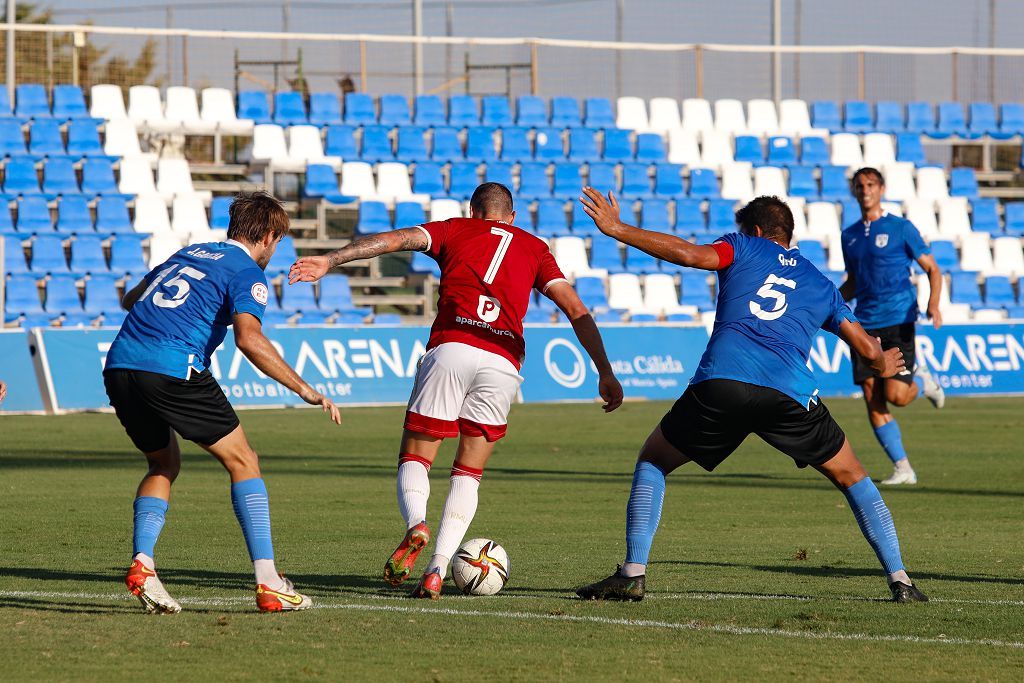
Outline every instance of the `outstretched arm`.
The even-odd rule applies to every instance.
[[[867,334],[859,322],[844,320],[839,327],[839,335],[852,349],[869,362],[873,370],[881,377],[885,378],[893,376],[905,367],[905,361],[901,350],[897,347],[883,351],[879,340]]]
[[[550,299],[565,313],[573,327],[575,334],[594,363],[599,375],[598,393],[605,402],[603,409],[608,413],[621,406],[623,399],[623,392],[620,384],[615,376],[607,356],[600,333],[594,320],[572,286],[565,282],[557,282],[547,288],[544,294]]]
[[[233,318],[236,346],[259,370],[296,393],[308,404],[322,406],[325,413],[329,413],[333,422],[340,425],[341,419],[339,410],[332,401],[318,392],[297,374],[280,355],[263,333],[260,320],[248,313],[236,313]]]
[[[298,282],[314,282],[324,276],[330,269],[351,261],[371,258],[384,254],[400,251],[420,251],[429,247],[429,240],[425,233],[417,228],[405,228],[360,238],[341,248],[324,255],[300,258],[291,267],[289,273],[289,285]]]
[[[919,257],[917,261],[928,277],[930,289],[929,299],[926,314],[931,319],[935,329],[939,329],[942,324],[942,318],[939,306],[940,299],[943,283],[942,273],[933,255],[926,254]]]
[[[588,186],[583,188],[585,196],[580,198],[586,212],[593,220],[602,233],[628,245],[639,249],[659,259],[685,266],[708,270],[717,270],[720,265],[719,255],[715,248],[707,245],[698,245],[668,234],[645,230],[623,223],[619,216],[619,204],[610,191],[607,199],[599,192]]]
[[[128,312],[138,300],[147,288],[149,283],[144,279],[130,290],[126,291],[121,301],[122,308]]]

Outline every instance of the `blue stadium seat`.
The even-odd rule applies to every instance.
[[[497,159],[497,155],[495,149],[494,134],[495,128],[487,126],[478,126],[469,128],[467,134],[466,159],[470,161],[481,162],[489,162]]]
[[[997,200],[985,198],[973,201],[973,218],[972,227],[974,231],[994,233],[998,232],[999,221],[997,213]],[[1013,236],[1024,236],[1024,202],[1004,202],[1005,234]]]
[[[575,98],[562,96],[560,97],[554,97],[551,102],[551,125],[556,127],[567,128],[572,128],[581,126],[581,115],[578,101]]]
[[[1010,136],[1024,134],[1024,104],[1018,103],[1003,103],[1001,107],[1000,132]]]
[[[823,166],[821,169],[821,182],[820,199],[827,201],[836,201],[846,199],[850,197],[850,189],[849,182],[846,176],[847,168],[842,166]]]
[[[384,325],[395,326],[403,324],[400,314],[396,313],[375,313],[372,322],[376,325]]]
[[[590,216],[586,214],[582,202],[578,201],[572,201],[572,207],[571,230],[574,235],[579,237],[594,236],[601,234],[594,223]]]
[[[60,120],[77,119],[89,119],[90,115],[87,107],[82,89],[78,85],[64,84],[58,84],[53,87],[53,117]]]
[[[879,101],[876,106],[876,116],[875,129],[880,132],[891,133],[897,133],[902,132],[905,128],[905,117],[903,105],[900,103],[892,101]]]
[[[84,194],[91,195],[118,195],[119,192],[112,165],[109,159],[101,157],[87,158],[82,164],[82,178],[81,189]]]
[[[988,102],[974,102],[969,105],[969,121],[968,130],[972,135],[979,136],[987,135],[995,139],[1005,140],[1013,136],[1012,132],[1008,134],[1001,131],[997,122],[995,106]]]
[[[294,240],[291,236],[285,236],[280,241],[265,270],[266,274],[268,278],[274,278],[280,275],[287,273],[291,266],[297,259],[297,255]]]
[[[735,229],[735,201],[730,199],[714,199],[709,200],[708,213],[708,225],[707,230],[710,232],[718,233],[731,231]]]
[[[16,227],[18,232],[25,233],[51,233],[54,229],[46,199],[41,196],[22,197],[17,203],[17,220]]]
[[[924,150],[920,137],[920,133],[911,133],[900,133],[896,135],[897,157],[897,161],[900,161],[913,163],[917,166],[924,165],[926,161]]]
[[[117,286],[117,276],[109,273],[98,273],[85,280],[85,287],[84,308],[87,313],[101,314],[105,316],[104,324],[108,324],[107,316],[118,321],[122,320],[124,311],[121,307]]]
[[[629,319],[631,323],[651,323],[658,322],[658,317],[655,313],[637,312],[630,313]]]
[[[30,272],[27,264],[21,238],[10,234],[3,235],[4,245],[4,271],[6,274],[25,273]]]
[[[411,124],[411,114],[408,101],[402,94],[384,94],[380,96],[380,124],[388,127],[399,126],[405,126]]]
[[[655,165],[655,196],[663,198],[680,198],[686,195],[682,180],[682,166],[678,164],[666,163],[659,163]]]
[[[451,161],[453,162],[463,160],[463,155],[462,146],[458,136],[458,131],[454,128],[441,124],[433,129],[431,158],[435,161],[443,163]]]
[[[274,97],[274,109],[273,122],[279,125],[286,126],[308,123],[308,118],[302,93],[293,91],[277,92]]]
[[[456,162],[451,164],[449,175],[450,184],[448,190],[448,196],[461,200],[468,199],[472,195],[479,183],[478,164],[474,162]]]
[[[677,199],[675,203],[675,232],[681,235],[692,235],[698,233],[703,233],[706,229],[706,224],[703,213],[701,210],[701,200],[697,199]]]
[[[58,206],[58,218],[56,226],[57,231],[66,234],[72,234],[95,233],[87,198],[81,195],[69,195],[62,198]]]
[[[907,121],[906,130],[911,133],[926,134],[934,135],[936,133],[935,114],[932,104],[928,102],[912,102],[907,105]]]
[[[64,157],[47,158],[43,168],[43,179],[42,190],[44,195],[51,197],[81,194],[73,163],[70,158]]]
[[[502,162],[492,161],[486,165],[484,175],[486,182],[495,182],[503,185],[514,193],[514,188],[512,172],[512,164],[508,162]]]
[[[819,100],[812,103],[812,124],[814,128],[828,129],[831,132],[841,132],[843,128],[838,104],[834,101]]]
[[[556,198],[577,201],[582,192],[583,182],[581,166],[575,162],[560,162],[555,164],[554,169],[554,185],[553,194]]]
[[[552,314],[550,310],[541,309],[534,306],[530,306],[527,311],[522,321],[527,324],[539,324],[550,323],[552,318]]]
[[[655,273],[659,272],[658,261],[656,258],[640,250],[630,247],[626,247],[625,268],[628,272],[643,274]]]
[[[585,118],[584,125],[590,128],[615,128],[615,116],[611,102],[608,98],[600,97],[594,97],[585,99]]]
[[[501,160],[511,162],[522,162],[531,160],[533,156],[528,137],[528,129],[520,127],[508,127],[501,130],[501,152],[500,156]]]
[[[547,105],[543,99],[539,97],[531,95],[523,95],[518,97],[517,104],[516,125],[524,127],[535,128],[543,127],[548,125]]]
[[[65,314],[72,314],[85,315],[78,289],[75,275],[69,274],[56,274],[50,278],[46,284],[46,295],[45,308],[46,312],[54,315]]]
[[[534,162],[520,164],[520,182],[517,195],[521,198],[526,200],[551,197],[551,190],[547,174],[547,164]]]
[[[395,157],[392,147],[392,143],[389,136],[390,128],[377,125],[366,125],[363,130],[362,144],[360,158],[364,161],[371,163],[394,161]]]
[[[603,159],[607,161],[628,161],[633,159],[634,154],[631,139],[631,131],[622,129],[613,129],[605,129],[604,137]]]
[[[625,198],[636,199],[643,199],[654,198],[648,164],[627,163],[622,166],[622,185],[620,191],[620,195]]]
[[[355,137],[355,131],[354,127],[347,125],[333,124],[326,127],[325,151],[326,155],[338,157],[345,160],[350,160],[357,159],[359,155]]]
[[[941,102],[938,107],[938,122],[936,132],[928,134],[935,138],[944,138],[954,135],[964,138],[974,139],[981,135],[968,132],[965,114],[962,104],[958,102]]]
[[[805,137],[801,139],[801,164],[805,166],[822,166],[830,163],[830,153],[827,141],[823,137]]]
[[[588,164],[588,177],[587,184],[606,195],[608,191],[618,191],[618,185],[615,173],[615,165],[609,163],[597,162]]]
[[[10,99],[6,84],[0,84],[0,117],[7,118],[11,118],[13,115]]]
[[[33,195],[42,194],[35,165],[35,159],[28,157],[15,157],[8,160],[4,170],[3,193],[10,195]]]
[[[416,226],[427,222],[427,217],[423,206],[419,202],[411,201],[397,202],[395,206],[395,213],[394,224],[396,228],[402,228]]]
[[[121,234],[111,241],[110,256],[110,270],[116,275],[128,275],[134,279],[145,275],[148,270],[143,254],[142,241],[143,236],[132,234]]]
[[[484,126],[503,127],[509,127],[515,125],[512,117],[510,104],[508,98],[503,96],[485,96],[482,100],[482,123]]]
[[[36,275],[27,273],[11,274],[6,284],[5,323],[15,322],[22,314],[33,314],[42,315],[44,311],[40,300]]]
[[[344,311],[336,315],[334,323],[336,325],[361,325],[365,324],[369,313],[363,313],[351,311]]]
[[[618,242],[609,238],[597,238],[592,241],[590,262],[593,269],[603,269],[613,273],[620,272],[624,270],[622,253]]]
[[[946,240],[932,240],[929,245],[932,251],[932,254],[941,271],[948,272],[959,270],[960,260],[953,242]]]
[[[321,279],[319,284],[320,288],[319,306],[321,310],[343,313],[352,313],[364,317],[370,314],[370,309],[358,307],[353,304],[351,287],[348,277],[342,274],[328,276]]]
[[[468,127],[471,128],[480,125],[480,117],[479,108],[476,100],[472,96],[466,95],[454,95],[449,98],[448,107],[449,105],[448,125],[458,128]]]
[[[280,308],[287,313],[301,312],[304,314],[308,312],[316,314],[320,309],[315,297],[314,287],[312,283],[306,282],[299,282],[282,286]]]
[[[17,156],[25,156],[27,152],[24,135],[21,128],[21,124],[16,119],[0,119],[0,155],[12,157]]]
[[[390,230],[392,226],[391,220],[387,206],[384,202],[376,201],[362,201],[359,206],[358,221],[355,230],[356,234],[360,236],[379,233]]]
[[[21,240],[24,236],[18,235],[11,215],[9,201],[5,198],[0,197],[0,226],[0,235],[6,235],[18,237]]]
[[[610,323],[623,323],[622,314],[610,310],[608,311],[601,311],[594,314],[595,321],[603,324]]]
[[[425,130],[419,126],[406,126],[398,127],[397,159],[405,164],[426,161],[429,157],[427,150],[425,138]]]
[[[856,200],[848,196],[840,200],[840,225],[845,228],[861,220],[861,211],[859,205]]]
[[[210,207],[210,228],[217,230],[225,230],[228,228],[230,219],[229,209],[234,197],[230,196],[219,196],[212,199]],[[307,166],[307,187],[309,182],[308,177],[309,171]]]
[[[356,126],[376,124],[377,120],[376,108],[372,97],[366,93],[354,92],[345,93],[344,102],[344,123]]]
[[[15,116],[23,119],[36,118],[48,118],[52,117],[46,89],[42,84],[30,84],[17,85],[15,96]]]
[[[823,271],[827,270],[827,257],[822,243],[815,240],[800,240],[797,245],[800,253],[814,265],[818,270]]]
[[[534,229],[537,234],[544,237],[555,237],[568,234],[569,230],[566,221],[566,214],[563,199],[542,199],[538,203]]]
[[[818,185],[814,175],[814,168],[807,166],[791,166],[789,169],[789,188],[788,192],[790,196],[803,197],[811,201],[816,200],[819,196]]]
[[[91,119],[71,120],[67,127],[67,153],[73,157],[86,156],[104,156],[104,151],[101,143],[96,121]]]
[[[717,176],[713,170],[705,168],[690,168],[690,181],[689,196],[700,199],[712,198],[716,198],[720,196],[720,191]]]
[[[64,249],[62,236],[54,234],[37,234],[32,241],[32,255],[29,269],[35,274],[64,273],[69,272]]]
[[[78,236],[71,244],[71,259],[70,268],[73,273],[82,274],[97,272],[108,272],[109,270],[103,250],[100,235],[90,235],[86,234]]]
[[[955,196],[963,196],[971,199],[975,199],[979,197],[979,190],[975,170],[969,167],[957,167],[950,170],[950,195]]]
[[[978,273],[961,271],[951,273],[951,279],[950,298],[952,303],[968,304],[974,307],[981,307],[983,303],[977,280]]]
[[[311,198],[322,198],[329,202],[336,204],[352,203],[356,198],[343,195],[340,191],[338,178],[333,167],[325,164],[309,164],[306,169],[306,181],[304,187],[304,195]],[[226,206],[230,206],[229,200]],[[230,199],[228,198],[216,198],[220,199]]]
[[[339,124],[342,122],[340,101],[337,95],[331,92],[315,92],[310,94],[309,101],[309,115],[308,120],[310,124],[318,126],[325,126],[335,124]]]
[[[439,279],[441,274],[440,269],[436,261],[424,252],[417,251],[412,253],[410,265],[410,272],[427,275],[432,275],[435,279]]]
[[[55,119],[38,119],[32,122],[29,131],[29,153],[34,156],[63,156],[67,154],[60,130],[60,123]]]
[[[272,123],[269,100],[266,93],[262,91],[243,90],[238,92],[237,113],[238,118],[243,119],[251,119],[257,124]]]
[[[985,293],[984,302],[987,307],[997,308],[1015,306],[1017,302],[1014,294],[1012,285],[1008,277],[1002,276],[990,275],[985,280]]]
[[[794,141],[791,137],[777,136],[769,138],[767,148],[767,164],[775,166],[791,166],[798,164],[796,146]]]
[[[600,159],[597,142],[597,131],[593,129],[580,127],[570,128],[569,135],[569,159],[573,161],[589,162],[596,161]]]
[[[639,161],[656,162],[665,160],[666,156],[666,150],[664,141],[660,134],[652,133],[641,133],[636,136],[636,159]]]
[[[114,196],[110,197],[100,197],[97,202],[96,209],[96,231],[101,234],[132,233],[133,229],[126,201],[122,196]]]
[[[868,102],[859,100],[845,102],[845,107],[844,130],[847,132],[860,134],[875,130],[872,108]]]
[[[445,126],[447,122],[444,105],[440,97],[436,95],[425,94],[416,96],[415,105],[415,113],[414,124],[421,126],[428,126],[432,127],[441,126]]]
[[[735,143],[734,160],[738,162],[748,162],[757,165],[763,164],[765,160],[764,154],[759,136],[737,135],[735,138]]]
[[[714,303],[712,299],[705,272],[684,271],[681,275],[680,292],[680,305],[696,306],[702,310],[714,309]]]
[[[27,329],[39,327],[50,327],[55,319],[53,314],[47,313],[41,314],[25,314],[20,323],[20,328]]]
[[[440,164],[431,162],[422,162],[416,164],[413,175],[413,179],[412,188],[414,193],[430,195],[433,198],[442,198],[448,196],[445,186]]]
[[[536,131],[535,142],[535,156],[538,160],[547,161],[560,161],[566,159],[561,129],[551,128],[541,128]]]
[[[669,214],[669,208],[668,201],[664,199],[648,199],[643,202],[641,209],[641,220],[640,227],[649,230],[661,232],[669,232],[673,229]]]

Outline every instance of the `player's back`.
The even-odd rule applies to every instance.
[[[132,307],[108,354],[106,367],[144,370],[183,378],[188,377],[190,367],[197,371],[205,369],[211,354],[223,340],[236,312],[250,312],[260,319],[267,301],[268,291],[265,274],[244,248],[236,242],[193,244],[179,251],[147,275],[148,286]]]
[[[817,391],[812,374],[806,364],[813,338],[821,327],[836,332],[842,318],[854,319],[835,286],[795,249],[787,249],[768,239],[733,233],[721,238],[733,247],[733,263],[719,272],[719,293],[715,325],[707,348],[693,381],[715,378],[731,379],[774,388],[807,405]]]

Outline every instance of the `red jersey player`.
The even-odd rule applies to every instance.
[[[317,281],[333,267],[352,261],[404,250],[424,251],[438,261],[441,271],[438,311],[417,375],[406,415],[397,476],[397,501],[407,527],[406,536],[385,565],[384,579],[395,587],[408,577],[419,554],[431,537],[425,520],[429,486],[428,472],[444,438],[461,436],[433,553],[413,597],[438,599],[450,560],[462,541],[476,511],[480,477],[497,440],[505,435],[508,411],[522,380],[519,374],[525,348],[522,323],[534,288],[539,290],[562,309],[599,372],[598,390],[607,413],[622,403],[622,390],[612,371],[595,322],[555,262],[545,242],[513,225],[515,217],[511,192],[502,184],[486,183],[478,187],[470,200],[471,217],[434,222],[362,238],[326,255],[298,259],[289,272],[289,283]]]

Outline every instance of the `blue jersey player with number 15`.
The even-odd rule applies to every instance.
[[[587,186],[583,205],[602,233],[665,261],[719,273],[719,292],[716,320],[709,343],[689,387],[650,435],[639,453],[627,508],[625,563],[611,576],[576,591],[584,599],[641,600],[644,594],[648,557],[661,514],[667,474],[691,460],[710,472],[728,457],[752,432],[793,459],[799,467],[813,466],[843,492],[864,535],[882,565],[895,602],[928,600],[912,583],[903,565],[893,520],[876,487],[863,468],[842,431],[820,399],[807,360],[814,335],[823,328],[845,339],[882,378],[894,375],[903,368],[902,352],[897,347],[884,352],[879,342],[864,331],[834,285],[794,248],[789,248],[795,223],[787,205],[776,197],[759,197],[736,213],[740,232],[728,234],[711,245],[696,245],[671,235],[638,229],[620,222],[618,203]]]
[[[228,241],[187,246],[153,270],[135,287],[125,294],[122,304],[130,312],[109,350],[104,371],[105,388],[117,416],[136,447],[144,453],[150,468],[139,485],[134,503],[133,561],[124,581],[148,612],[175,613],[182,609],[161,584],[155,569],[154,549],[166,518],[171,487],[180,469],[180,454],[175,432],[201,446],[219,461],[230,475],[232,503],[256,573],[256,602],[260,612],[306,609],[312,602],[276,571],[271,531],[268,496],[257,459],[228,400],[209,370],[211,355],[226,337],[227,327],[233,325],[236,346],[256,368],[296,393],[308,404],[321,406],[337,424],[341,422],[337,407],[307,383],[285,362],[262,332],[261,321],[269,295],[264,269],[290,224],[281,204],[265,192],[238,195],[229,208]]]

